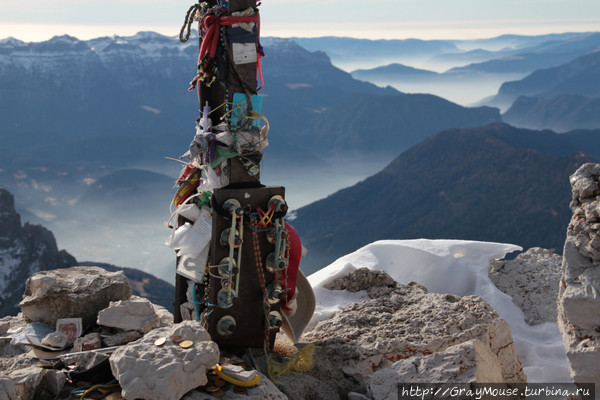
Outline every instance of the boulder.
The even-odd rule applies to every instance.
[[[102,348],[102,338],[99,332],[93,332],[81,337],[76,339],[73,344],[73,351],[76,352],[87,351],[94,350]]]
[[[160,320],[160,327],[169,326],[173,325],[174,318],[172,313],[165,307],[151,302],[154,309]],[[146,300],[148,298],[134,295],[133,294],[129,300],[138,300],[142,299]],[[130,282],[131,284],[131,279]]]
[[[103,383],[108,382],[114,379],[110,367],[109,358],[109,354],[98,352],[93,352],[88,352],[67,353],[61,356],[60,361],[65,365],[74,367],[69,372],[69,378],[75,382],[86,382]]]
[[[46,399],[55,398],[61,393],[64,386],[67,381],[67,377],[63,372],[55,370],[48,370],[33,366],[14,370],[8,373],[6,377],[0,377],[0,400],[7,398],[2,396],[3,385],[9,394],[7,399],[17,399],[16,393],[21,400],[28,400],[26,399],[36,400],[42,398]],[[8,380],[13,384],[3,382],[3,378]]]
[[[139,331],[128,331],[124,332],[120,332],[110,336],[104,336],[102,340],[106,348],[107,347],[120,346],[137,340],[143,336]]]
[[[307,352],[307,345],[297,344],[299,351],[295,353],[288,359],[284,357],[278,361],[284,365],[290,361],[294,367],[304,364],[311,364],[307,371],[293,369],[287,373],[279,375],[273,374],[279,389],[291,400],[318,399],[326,399],[330,400],[345,399],[350,392],[364,392],[364,384],[345,374],[343,370],[343,365],[339,364],[339,360],[336,356],[337,347],[333,346],[311,346],[315,350]],[[288,348],[282,349],[281,342],[276,342],[275,347],[284,351],[284,354],[291,354]],[[298,355],[302,355],[298,359],[294,360]]]
[[[126,300],[131,297],[131,288],[123,272],[110,272],[98,267],[73,267],[39,272],[33,275],[27,280],[25,293],[20,305],[24,318],[30,321],[39,321],[55,327],[57,319],[81,317],[84,329],[95,324],[98,312],[108,306],[111,301]]]
[[[44,374],[44,369],[33,366],[30,367],[13,371],[7,376],[14,381],[15,389],[21,400],[36,400],[35,394],[42,381]]]
[[[536,325],[547,322],[556,322],[557,309],[556,304],[561,271],[562,257],[550,250],[539,248],[531,248],[525,252],[520,254],[513,260],[491,260],[489,267],[489,277],[498,289],[512,297],[513,302],[523,311],[526,322],[530,325]]]
[[[2,347],[2,351],[0,354],[0,370],[3,374],[7,374],[13,371],[26,368],[33,366],[37,363],[37,360],[29,356],[21,346],[16,346],[8,344]]]
[[[600,354],[598,350],[600,343],[600,174],[600,164],[587,163],[580,167],[570,178],[572,189],[572,200],[570,205],[573,215],[567,229],[567,236],[563,252],[561,277],[559,287],[557,321],[566,349],[571,377],[575,383],[594,383],[600,388]]]
[[[377,371],[368,379],[367,388],[369,394],[373,400],[385,400],[399,398],[399,384],[421,383],[425,384],[462,383],[504,383],[498,359],[480,340],[471,340],[448,348],[443,351],[424,356],[418,356],[396,362],[390,367]]]
[[[168,311],[165,307],[159,305],[153,304],[154,309],[160,320],[160,327],[170,326],[173,325],[174,317],[172,313]]]
[[[53,397],[53,398],[59,395],[62,391],[67,381],[67,376],[61,371],[49,369],[44,371],[43,377],[40,385],[43,392],[47,393]]]
[[[160,326],[161,321],[152,304],[149,300],[141,298],[136,298],[138,299],[113,302],[105,309],[101,310],[98,314],[97,319],[97,324],[104,326],[118,328],[127,331],[138,331],[144,334]]]
[[[219,362],[219,350],[217,344],[212,341],[207,331],[197,321],[185,321],[178,324],[153,330],[140,339],[116,350],[109,359],[112,372],[121,385],[123,397],[130,399],[141,398],[148,400],[179,400],[184,394],[197,387],[207,384],[206,370],[213,368]],[[184,348],[170,338],[181,336],[183,340],[192,342],[190,347]],[[166,343],[159,346],[155,344],[156,339],[166,338]]]
[[[10,378],[5,376],[0,376],[0,400],[20,400],[20,398],[17,394],[15,387],[14,381]]]
[[[476,296],[459,297],[454,295],[428,293],[426,288],[413,282],[407,285],[394,283],[391,287],[386,280],[384,286],[367,288],[370,299],[352,304],[341,309],[332,318],[320,322],[303,336],[303,340],[317,342],[321,347],[320,352],[327,351],[335,364],[342,366],[345,373],[362,381],[377,370],[391,366],[394,362],[416,356],[424,356],[444,351],[449,347],[475,339],[489,348],[500,367],[499,372],[505,382],[526,382],[526,376],[516,353],[509,325],[484,301]],[[346,279],[352,279],[355,273],[362,275],[369,272],[357,270],[350,273]],[[378,276],[382,271],[374,271]]]

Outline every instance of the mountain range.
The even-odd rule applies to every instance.
[[[529,37],[513,35],[506,35],[491,39],[467,41],[451,41],[456,47],[455,51],[446,52],[442,51],[425,61],[419,63],[406,58],[401,54],[394,54],[393,62],[367,69],[356,69],[351,72],[353,77],[376,84],[382,87],[389,85],[399,90],[410,93],[432,93],[463,105],[489,105],[504,110],[508,109],[516,97],[503,92],[503,88],[511,85],[513,81],[518,81],[537,71],[569,63],[578,58],[594,52],[600,47],[600,33],[567,33],[558,35],[545,35]],[[568,82],[564,89],[570,88]],[[393,58],[388,51],[389,58]]]
[[[465,216],[470,209],[475,215],[500,217],[498,211],[490,210],[490,199],[505,199],[494,191],[481,191],[475,182],[495,173],[512,200],[520,187],[507,176],[510,157],[526,160],[517,171],[524,177],[535,177],[536,162],[563,178],[574,162],[600,157],[597,131],[575,131],[563,136],[515,129],[502,124],[499,109],[491,107],[464,107],[430,94],[409,94],[354,79],[352,75],[334,66],[328,54],[321,50],[310,51],[287,39],[261,38],[267,55],[263,60],[263,110],[271,125],[263,166],[279,172],[282,186],[295,179],[309,182],[309,191],[336,166],[357,182],[371,174],[353,175],[362,162],[384,163],[398,157],[381,172],[345,190],[298,210],[297,221],[313,258],[312,267],[374,238],[422,236],[516,241],[520,245],[555,247],[562,239],[551,235],[544,239],[518,227],[518,216],[486,228]],[[193,135],[198,106],[194,95],[185,90],[195,71],[197,41],[181,44],[175,39],[147,31],[130,37],[107,37],[84,41],[64,35],[42,43],[26,43],[13,39],[0,40],[0,107],[4,124],[0,125],[0,185],[16,193],[17,207],[25,219],[48,226],[78,259],[93,259],[150,271],[165,279],[173,279],[173,252],[162,244],[170,232],[165,227],[174,180],[182,164],[164,160],[165,155],[175,158],[185,151]],[[517,51],[560,53],[568,41],[575,43],[565,58],[589,50],[597,35],[568,34],[542,38],[506,37],[487,42],[488,49],[464,50],[496,54]],[[363,228],[337,231],[337,216],[351,217],[347,196],[355,202],[362,197],[373,199],[378,208],[393,203],[398,222],[392,227],[377,224],[379,215],[362,216]],[[410,41],[387,43],[419,57],[456,53],[477,43]],[[505,170],[485,170],[495,151],[502,160]],[[561,207],[555,204],[556,217],[548,219],[548,231],[560,225]],[[534,209],[540,202],[537,191],[522,191]],[[301,43],[338,45],[342,42],[327,37],[323,41],[297,40]],[[372,42],[343,40],[359,51]],[[426,186],[433,181],[437,185],[448,185],[442,192]],[[402,73],[421,74],[418,70],[397,67]],[[564,152],[586,151],[590,156],[570,155]],[[417,202],[390,195],[410,194]],[[513,132],[489,138],[490,132]],[[455,141],[446,138],[461,133]],[[483,133],[473,134],[480,125]],[[369,182],[368,190],[359,186]]]
[[[510,48],[501,50],[487,61],[454,68],[447,72],[463,73],[471,71],[490,73],[522,72],[527,73],[538,69],[554,67],[567,63],[581,56],[597,50],[600,44],[600,33],[591,32],[566,35],[559,37],[553,37],[548,40],[525,47],[514,49]]]
[[[503,115],[503,120],[516,126],[538,129],[552,129],[558,132],[565,132],[569,130],[581,128],[593,129],[600,127],[600,58],[600,51],[596,51],[578,58],[566,64],[556,67],[538,70],[518,81],[508,82],[502,85],[497,95],[489,104],[495,104],[505,102],[513,102],[511,106]]]
[[[520,96],[541,95],[548,98],[563,94],[580,94],[592,97],[600,95],[600,83],[598,78],[600,77],[600,51],[595,51],[576,58],[567,63],[534,71],[526,77],[518,81],[512,82],[507,82],[501,86],[497,96],[511,101]]]
[[[533,46],[517,49],[507,48],[495,52],[479,49],[455,54],[454,62],[460,62],[460,55],[464,56],[468,53],[478,53],[483,57],[497,56],[504,51],[507,55],[483,63],[454,68],[442,73],[419,69],[395,63],[367,70],[356,70],[351,73],[355,78],[375,83],[381,86],[390,84],[399,89],[406,89],[411,91],[428,90],[443,92],[445,85],[450,97],[455,97],[461,94],[456,92],[459,84],[466,88],[474,86],[479,82],[485,86],[497,81],[499,86],[497,94],[486,99],[480,100],[476,104],[494,106],[506,110],[502,116],[502,120],[515,126],[533,129],[551,129],[561,133],[576,129],[596,129],[600,127],[600,114],[598,108],[600,93],[600,34],[581,34],[576,36],[570,35],[557,38],[552,37]],[[551,59],[540,64],[530,63],[532,57],[542,59]],[[527,76],[511,75],[510,71],[517,72],[528,72]],[[520,71],[517,63],[527,63],[527,67]]]
[[[571,212],[568,206],[571,198],[569,177],[583,162],[596,162],[600,157],[600,147],[592,148],[593,156],[574,149],[586,149],[585,139],[600,135],[600,131],[584,131],[560,135],[550,131],[532,131],[515,128],[505,124],[495,123],[483,127],[446,130],[430,137],[401,154],[380,172],[354,185],[296,211],[296,218],[293,222],[309,252],[302,265],[303,270],[310,273],[324,267],[337,258],[371,242],[381,239],[402,239],[417,238],[440,239],[448,238],[513,243],[525,248],[534,247],[552,248],[561,253]]]
[[[330,56],[334,64],[348,71],[359,69],[369,69],[395,63],[400,63],[441,72],[453,69],[457,72],[477,72],[482,73],[516,71],[528,73],[536,69],[562,64],[596,49],[600,38],[597,32],[571,32],[567,33],[529,36],[508,34],[486,39],[454,40],[385,39],[379,40],[370,40],[334,37],[302,38],[292,38],[301,46],[312,51],[324,51]]]
[[[93,259],[155,272],[162,278],[174,275],[166,265],[173,262],[173,254],[163,243],[169,232],[163,225],[169,217],[169,203],[181,164],[164,158],[176,158],[186,150],[194,134],[198,108],[196,95],[187,91],[189,81],[196,75],[197,40],[182,44],[175,39],[148,31],[129,37],[106,37],[83,41],[69,36],[60,36],[42,43],[26,43],[11,38],[0,41],[0,106],[3,122],[0,126],[0,185],[16,194],[18,209],[25,219],[48,226],[63,245],[67,245],[78,259]],[[328,56],[320,51],[310,52],[288,39],[261,38],[267,56],[263,60],[263,111],[270,121],[269,143],[263,163],[266,170],[273,170],[290,181],[302,181],[307,168],[350,170],[363,162],[384,163],[424,138],[442,129],[475,126],[500,120],[499,110],[487,107],[465,108],[433,95],[410,95],[353,79],[351,75],[333,66]],[[140,179],[139,170],[152,171]],[[113,202],[116,193],[120,193],[120,202]]]

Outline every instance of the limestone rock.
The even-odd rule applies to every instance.
[[[340,310],[331,319],[320,322],[303,336],[304,340],[317,343],[328,351],[335,363],[344,367],[344,372],[359,379],[363,379],[379,369],[391,366],[393,362],[416,356],[429,355],[476,338],[489,348],[498,361],[504,382],[526,382],[526,377],[516,353],[509,326],[490,306],[477,296],[460,297],[455,295],[427,293],[427,289],[415,283],[406,285],[396,284],[389,293],[374,290],[370,292],[371,299],[352,304]]]
[[[10,372],[9,376],[14,382],[16,391],[21,400],[35,400],[35,395],[37,390],[43,379],[44,371],[42,368],[34,367],[30,367],[18,370]]]
[[[343,365],[339,363],[339,358],[336,357],[337,347],[334,345],[325,345],[320,347],[313,353],[313,367],[309,372],[300,374],[291,373],[276,377],[278,386],[283,393],[291,400],[317,399],[340,400],[346,398],[348,393],[353,392],[363,392],[363,384],[352,377],[343,372]]]
[[[168,309],[161,305],[150,302],[153,307],[160,320],[160,327],[170,326],[173,325],[174,317],[172,313]],[[146,300],[150,300],[149,298],[132,295],[129,300],[139,300],[141,299]],[[131,284],[131,278],[130,281]]]
[[[219,352],[217,344],[211,341],[208,332],[196,321],[185,321],[172,326],[159,328],[152,331],[139,340],[117,349],[109,358],[112,372],[121,385],[123,397],[130,399],[141,398],[148,400],[179,400],[184,394],[197,387],[207,384],[206,370],[213,368],[219,361]],[[177,335],[194,342],[190,348],[185,349],[168,339]],[[167,342],[159,347],[154,344],[155,340],[163,337],[168,338]]]
[[[6,376],[0,376],[0,400],[20,400],[20,398],[17,394],[15,387],[14,381]]]
[[[49,394],[53,396],[58,396],[61,392],[67,380],[67,376],[63,372],[55,370],[44,370],[43,377],[41,383],[41,387],[44,392]]]
[[[30,367],[35,365],[38,361],[27,355],[27,353],[19,346],[15,346],[8,344],[2,347],[2,352],[0,355],[0,371],[5,374],[7,374],[13,371]]]
[[[172,313],[168,311],[165,307],[156,304],[152,304],[157,315],[158,315],[160,322],[160,327],[170,326],[173,325],[174,317]]]
[[[325,287],[331,290],[347,290],[350,292],[357,292],[363,290],[371,290],[377,288],[387,287],[391,288],[395,287],[396,283],[393,278],[383,271],[373,270],[366,268],[360,268],[350,275],[345,275],[337,278],[328,283]]]
[[[15,316],[7,316],[0,319],[0,335],[2,335],[19,330],[26,327],[28,323],[23,317],[22,314]]]
[[[570,375],[575,383],[595,383],[596,387],[600,387],[600,354],[598,350],[600,342],[600,164],[583,164],[570,178],[573,196],[570,206],[573,214],[567,230],[567,236],[563,252],[562,273],[559,287],[558,308],[558,323],[565,345],[570,367]]]
[[[490,260],[489,276],[498,289],[512,297],[514,303],[523,311],[526,322],[530,325],[536,325],[546,322],[555,322],[557,313],[556,306],[561,269],[562,257],[549,250],[540,248],[532,248],[517,256],[514,260]]]
[[[102,339],[100,333],[96,332],[92,332],[82,337],[76,339],[73,344],[73,351],[75,352],[88,351],[97,349],[102,348]]]
[[[52,347],[60,349],[64,349],[67,344],[68,339],[66,334],[62,332],[52,332],[42,339],[42,344]]]
[[[81,375],[85,376],[87,371],[94,369],[97,371],[100,365],[108,361],[109,355],[98,352],[78,352],[76,353],[68,353],[61,356],[60,359],[64,365],[74,365],[75,367],[70,373],[70,377],[74,377],[77,381]],[[105,381],[111,380],[109,378]]]
[[[81,317],[84,329],[89,326],[95,324],[98,312],[108,306],[111,301],[126,300],[131,297],[131,289],[127,279],[122,272],[110,272],[98,267],[73,267],[69,268],[38,272],[30,277],[27,281],[24,297],[20,305],[24,318],[31,321],[39,321],[54,326],[57,319],[64,318]]]
[[[109,306],[98,313],[97,324],[103,326],[119,328],[125,331],[139,331],[143,333],[147,333],[152,330],[160,326],[160,320],[151,302],[147,299],[139,298],[134,300],[130,300],[111,302]]]
[[[396,362],[390,367],[377,371],[368,379],[367,388],[373,400],[385,400],[393,398],[399,398],[399,384],[422,383],[503,383],[503,378],[500,373],[501,369],[497,358],[480,340],[472,340],[450,347],[443,351],[424,356],[418,356]]]
[[[143,336],[139,331],[127,331],[125,332],[120,332],[111,336],[107,336],[103,337],[102,341],[106,347],[110,347],[123,345],[137,340]]]

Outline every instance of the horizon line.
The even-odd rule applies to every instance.
[[[597,24],[563,24],[559,27],[554,24],[518,26],[507,27],[502,24],[495,27],[484,27],[479,24],[456,27],[456,21],[445,26],[432,27],[427,24],[381,24],[374,28],[366,28],[361,31],[362,35],[357,35],[355,29],[346,29],[344,24],[339,24],[333,29],[309,29],[313,24],[298,24],[302,29],[295,28],[289,24],[279,27],[274,24],[262,27],[261,36],[266,37],[295,38],[308,38],[331,37],[374,40],[405,40],[409,39],[430,40],[447,40],[451,41],[491,39],[505,35],[528,36],[539,36],[553,34],[581,33],[580,34],[599,32]],[[133,36],[141,32],[153,32],[170,37],[178,36],[180,27],[176,25],[109,25],[39,24],[3,23],[0,27],[0,41],[11,37],[24,42],[43,42],[57,36],[69,35],[83,41],[102,37],[125,36]],[[400,25],[413,25],[405,27]]]

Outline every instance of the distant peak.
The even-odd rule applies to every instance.
[[[20,47],[26,45],[24,44],[26,43],[11,36],[9,37],[4,39],[0,39],[0,45],[4,47]]]
[[[156,32],[150,31],[140,31],[133,36],[140,37],[164,37],[164,36]]]
[[[261,44],[264,46],[275,47],[279,47],[283,48],[293,46],[299,46],[293,40],[288,38],[270,37],[262,37],[261,40]]]
[[[152,31],[140,31],[133,36],[128,38],[129,39],[137,39],[150,40],[154,40],[158,39],[161,40],[170,38],[166,36]]]
[[[64,35],[58,35],[51,38],[48,42],[51,43],[77,43],[82,42],[77,38],[66,34]]]

